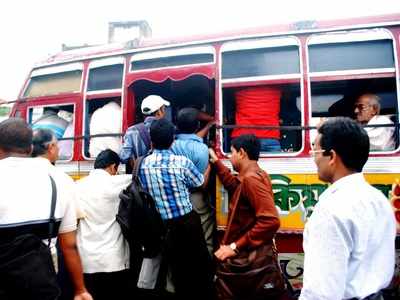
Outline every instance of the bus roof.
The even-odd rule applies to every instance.
[[[34,68],[51,65],[102,57],[133,53],[139,51],[201,44],[261,36],[275,36],[292,34],[313,33],[342,30],[370,28],[378,26],[391,26],[400,24],[400,14],[390,14],[388,15],[382,15],[366,17],[360,17],[349,19],[341,19],[321,21],[306,20],[288,24],[275,25],[227,31],[222,33],[215,33],[202,35],[184,36],[165,38],[155,38],[130,41],[125,43],[117,43],[94,46],[60,52],[51,56],[46,59],[35,64]]]

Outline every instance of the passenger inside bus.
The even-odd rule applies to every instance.
[[[58,107],[55,107],[51,106],[53,107],[45,107],[43,110],[43,115],[37,119],[37,120],[32,123],[32,130],[45,129],[49,129],[53,131],[57,139],[62,138],[66,129],[68,125],[68,121],[59,116],[58,114],[60,110]]]
[[[89,125],[90,135],[107,134],[113,135],[121,133],[121,122],[122,114],[120,104],[116,101],[105,101],[103,106],[99,107],[95,109],[91,116]],[[102,150],[110,149],[119,154],[122,144],[121,137],[117,135],[117,136],[96,137],[90,138],[89,147],[89,151],[90,157],[96,157]],[[89,101],[93,103],[93,100]],[[89,108],[90,113],[90,107]]]
[[[63,160],[66,160],[72,158],[74,140],[72,139],[68,139],[64,140],[60,140],[58,141],[59,153],[59,158]],[[72,113],[65,111],[60,111],[59,115],[66,120],[67,120],[68,124],[65,130],[62,138],[73,138],[74,136],[74,130],[73,113]]]
[[[247,87],[235,90],[235,98],[236,104],[235,121],[236,125],[243,126],[249,125],[270,126],[279,126],[280,101],[282,93],[281,89],[277,87],[259,86]],[[254,134],[260,139],[261,147],[261,152],[281,152],[280,137],[280,131],[277,129],[270,130],[249,128],[242,128],[238,127],[233,130],[231,137],[234,138],[244,134]]]
[[[374,94],[364,94],[359,97],[354,105],[354,110],[355,118],[357,122],[363,125],[377,125],[378,127],[365,127],[365,131],[366,130],[370,139],[370,150],[387,151],[394,150],[395,146],[394,131],[394,127],[380,127],[378,126],[384,124],[389,125],[393,125],[393,122],[386,116],[380,114],[380,107],[381,109],[380,101],[381,101],[380,97]]]

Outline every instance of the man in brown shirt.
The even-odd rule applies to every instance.
[[[234,204],[238,201],[237,212],[233,217],[230,230],[225,244],[220,246],[215,255],[219,261],[223,261],[228,258],[233,257],[243,249],[253,249],[261,245],[271,243],[274,236],[280,226],[280,221],[278,213],[275,207],[271,183],[270,179],[267,173],[259,167],[257,162],[259,157],[260,147],[260,141],[253,135],[242,135],[232,140],[231,150],[232,154],[230,160],[234,169],[239,174],[236,176],[231,174],[230,170],[220,161],[214,151],[210,148],[210,160],[214,165],[219,178],[229,194],[230,201],[229,208],[228,220],[232,217],[231,215]]]

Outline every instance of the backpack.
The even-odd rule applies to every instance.
[[[55,219],[54,215],[56,203],[56,186],[53,178],[49,175],[52,187],[52,196],[50,214],[50,221],[48,224],[48,246],[44,244],[41,237],[29,232],[27,229],[22,227],[18,229],[18,234],[3,232],[7,242],[0,243],[0,299],[5,300],[17,299],[32,300],[40,299],[43,300],[52,300],[57,299],[60,294],[60,290],[57,281],[56,274],[51,256],[50,247],[51,238],[56,236]]]
[[[143,257],[151,258],[156,256],[160,253],[162,246],[166,230],[164,223],[157,209],[153,198],[148,192],[143,189],[138,176],[140,166],[145,156],[137,158],[132,175],[132,181],[130,185],[119,194],[120,202],[116,219],[120,226],[123,235],[130,244],[134,243],[138,244],[141,250]]]

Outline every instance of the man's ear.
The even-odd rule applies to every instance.
[[[329,164],[332,165],[336,164],[339,162],[337,161],[341,159],[340,158],[335,151],[336,150],[330,150],[330,155],[329,153],[330,159]]]
[[[248,158],[247,152],[242,148],[240,148],[238,152],[240,157],[243,159]]]

